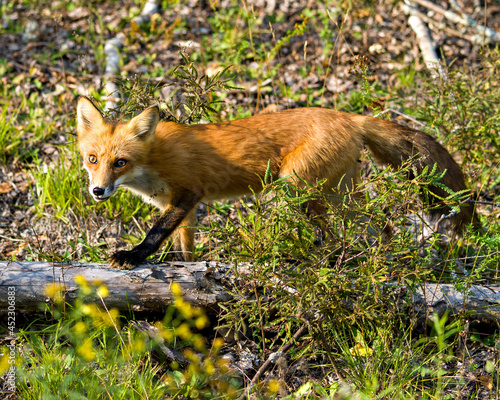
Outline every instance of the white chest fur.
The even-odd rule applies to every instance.
[[[133,193],[142,197],[144,201],[157,207],[163,210],[167,205],[170,199],[171,191],[167,183],[162,180],[157,173],[143,167],[137,167],[129,174],[125,175],[121,184]]]

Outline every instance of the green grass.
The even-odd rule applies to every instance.
[[[11,95],[6,95],[5,100],[1,106],[0,123],[0,161],[3,163],[11,162],[13,163],[26,161],[31,159],[36,155],[38,151],[36,147],[48,139],[53,128],[53,122],[43,122],[44,115],[43,111],[36,106],[36,95],[26,98],[23,96],[19,99],[14,100]],[[12,108],[11,102],[18,105]],[[9,89],[5,88],[4,93]]]
[[[119,218],[127,222],[136,217],[148,221],[150,217],[150,208],[146,206],[140,198],[133,196],[124,190],[120,190],[110,201],[100,204],[95,204],[88,192],[87,185],[88,176],[82,165],[80,156],[75,150],[69,151],[62,149],[60,157],[49,165],[38,158],[30,172],[34,178],[33,187],[33,194],[38,200],[33,207],[38,216],[52,216],[68,222],[66,216],[71,214],[86,218],[95,213],[104,214],[108,219]]]
[[[47,289],[47,295],[55,301],[56,306],[52,311],[52,324],[42,320],[34,321],[28,330],[20,330],[17,344],[22,347],[23,356],[20,360],[17,388],[18,394],[24,399],[144,399],[163,399],[165,395],[193,395],[214,396],[224,388],[225,394],[236,390],[229,388],[235,385],[223,361],[217,354],[222,342],[217,338],[209,348],[196,330],[207,326],[208,319],[202,310],[191,306],[183,300],[179,288],[173,289],[176,294],[175,304],[170,307],[163,321],[155,325],[159,336],[153,339],[143,334],[131,325],[121,326],[124,321],[116,309],[108,309],[96,304],[92,299],[96,298],[105,299],[107,290],[102,284],[89,282],[80,276],[78,298],[72,307],[63,307],[60,288],[55,285]],[[190,360],[190,367],[184,368],[178,363],[167,371],[153,356],[160,343],[165,343],[183,353],[183,357]],[[36,330],[35,325],[46,326]]]

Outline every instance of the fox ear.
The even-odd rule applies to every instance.
[[[93,131],[105,121],[100,111],[89,98],[82,96],[78,99],[77,110],[77,133],[82,134]]]
[[[147,108],[138,115],[128,122],[131,129],[135,136],[142,139],[154,136],[157,125],[159,122],[159,110],[158,106],[152,106]]]

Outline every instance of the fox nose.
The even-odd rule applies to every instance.
[[[105,191],[105,189],[98,187],[94,187],[93,190],[93,194],[98,197],[99,197],[103,195],[104,195]]]

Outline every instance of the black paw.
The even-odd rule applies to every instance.
[[[129,251],[119,251],[115,253],[109,258],[108,263],[112,268],[123,270],[128,270],[132,269],[136,267],[144,261],[144,257],[139,254],[133,250]]]

